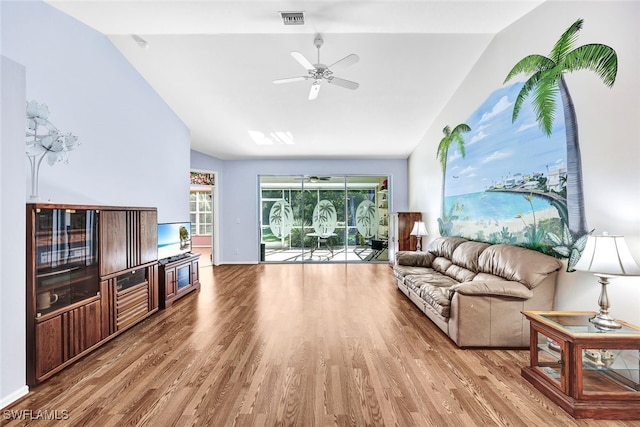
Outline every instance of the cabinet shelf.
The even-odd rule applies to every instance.
[[[88,280],[97,279],[97,266],[93,266],[88,268],[79,267],[75,267],[62,270],[36,274],[37,284],[37,292],[48,291],[84,283]]]

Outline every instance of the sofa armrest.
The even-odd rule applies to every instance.
[[[434,255],[428,252],[401,251],[397,251],[396,254],[396,264],[409,266],[426,267],[431,267],[431,264],[434,258]]]
[[[472,295],[485,296],[499,296],[523,299],[530,299],[533,295],[533,291],[521,283],[513,281],[499,280],[492,281],[472,281],[461,283],[450,288],[450,292],[457,292],[463,295],[472,296]]]

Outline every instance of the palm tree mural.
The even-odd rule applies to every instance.
[[[441,192],[443,199],[442,205],[444,210],[445,182],[447,162],[448,153],[450,146],[454,143],[456,144],[460,153],[463,158],[465,157],[465,143],[462,134],[470,131],[472,129],[466,124],[463,123],[458,125],[452,130],[448,125],[444,127],[443,132],[445,136],[441,140],[437,149],[437,158],[441,165],[443,171],[442,188]],[[450,230],[447,231],[446,227],[442,227],[442,222],[443,220],[439,219],[440,229],[440,233],[443,237],[449,234]]]
[[[527,56],[519,61],[511,70],[505,79],[505,83],[520,73],[529,75],[518,95],[513,108],[512,121],[515,123],[525,99],[531,95],[533,107],[539,127],[549,137],[552,133],[552,125],[557,109],[555,102],[558,91],[561,97],[566,131],[567,157],[567,226],[575,239],[588,233],[584,211],[581,158],[575,109],[564,76],[567,73],[584,69],[595,72],[607,87],[611,87],[615,81],[617,70],[617,54],[611,47],[601,44],[588,44],[574,48],[578,32],[582,29],[583,19],[578,19],[559,38],[548,57],[536,54]]]

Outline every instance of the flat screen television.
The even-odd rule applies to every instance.
[[[161,260],[167,258],[176,257],[191,251],[191,235],[190,222],[177,222],[173,223],[158,223],[158,259]]]

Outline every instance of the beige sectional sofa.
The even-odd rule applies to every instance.
[[[398,288],[404,293],[443,331],[460,347],[529,347],[529,325],[520,312],[528,310],[553,310],[557,275],[562,265],[559,260],[536,251],[512,245],[481,243],[458,237],[439,237],[430,243],[427,252],[398,251],[393,269]]]

